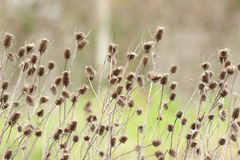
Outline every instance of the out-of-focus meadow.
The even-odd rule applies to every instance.
[[[75,28],[86,33],[91,32],[88,38],[90,42],[87,52],[78,57],[79,67],[84,67],[87,63],[96,66],[103,60],[107,50],[107,44],[111,41],[119,45],[120,54],[126,53],[128,47],[134,40],[136,46],[142,39],[146,41],[150,39],[149,31],[153,31],[159,25],[165,27],[164,37],[160,45],[159,63],[157,65],[158,71],[162,72],[169,68],[169,64],[176,64],[180,66],[179,74],[176,78],[180,84],[179,87],[191,94],[191,78],[193,78],[193,83],[196,84],[200,68],[198,64],[209,58],[212,54],[216,54],[218,49],[225,48],[230,48],[231,53],[236,61],[240,60],[239,52],[240,50],[240,0],[226,1],[222,0],[218,1],[194,1],[190,0],[184,1],[173,1],[153,0],[149,1],[141,0],[134,0],[130,1],[124,0],[119,1],[115,0],[90,0],[86,1],[80,0],[46,0],[42,1],[34,0],[2,0],[0,7],[0,30],[2,31],[1,38],[6,30],[18,36],[14,47],[18,48],[28,41],[36,42],[40,38],[45,37],[49,39],[53,44],[48,56],[52,59],[59,59],[62,54],[65,47],[74,47],[72,35]],[[126,59],[119,59],[118,63],[123,65]],[[181,76],[181,72],[188,73]]]

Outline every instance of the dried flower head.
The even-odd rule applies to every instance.
[[[170,73],[173,74],[177,72],[178,68],[176,65],[172,65],[170,69]]]
[[[120,143],[125,143],[128,139],[129,138],[125,135],[122,135],[119,139]]]
[[[78,41],[80,41],[84,39],[85,38],[85,34],[82,32],[77,32],[79,33],[75,33],[75,39]]]
[[[82,50],[89,42],[88,40],[84,39],[80,41],[79,41],[77,45],[78,49],[78,50]]]
[[[160,139],[157,139],[152,141],[152,145],[155,147],[159,147],[157,146],[161,145],[161,143],[162,143]]]
[[[145,53],[150,53],[150,52],[153,47],[155,43],[152,41],[148,41],[150,42],[147,42],[143,44],[143,48]]]
[[[9,33],[5,33],[3,41],[3,45],[5,48],[6,49],[11,46],[12,42],[13,38],[14,40],[14,35]]]
[[[113,54],[112,55],[118,52],[118,45],[116,44],[109,44],[108,49],[109,54]]]
[[[62,74],[62,80],[63,86],[68,86],[70,82],[69,72],[68,71],[64,71]]]
[[[71,56],[70,49],[68,47],[67,49],[65,49],[64,53],[64,57],[67,61]]]
[[[130,61],[134,59],[136,59],[134,58],[138,55],[134,52],[128,52],[127,55],[128,61]]]
[[[19,119],[21,115],[21,113],[17,112],[15,112],[11,114],[9,120],[8,119],[8,124],[11,126],[15,125]]]
[[[29,54],[33,52],[35,48],[35,44],[34,43],[30,43],[26,45],[26,50],[27,54]]]
[[[12,157],[13,151],[9,149],[5,151],[4,155],[4,159],[8,160]]]
[[[50,70],[54,69],[55,65],[54,61],[49,61],[48,66],[49,71]]]
[[[155,32],[154,37],[158,43],[162,38],[163,34],[163,31],[166,29],[163,27],[158,26]]]
[[[87,66],[85,67],[85,71],[87,75],[87,77],[90,79],[88,80],[93,80],[94,79],[96,75],[96,71],[91,67],[93,66]]]
[[[227,48],[223,49],[221,49],[218,54],[219,60],[221,63],[225,62],[229,55],[229,49]]]
[[[45,39],[42,39],[39,45],[39,46],[38,50],[41,55],[45,53],[46,49],[47,49],[48,43],[49,40]]]

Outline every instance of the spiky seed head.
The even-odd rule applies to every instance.
[[[62,74],[62,80],[63,86],[68,86],[70,84],[70,80],[69,73],[68,71],[64,71]]]
[[[172,65],[170,69],[170,73],[173,74],[177,72],[178,68],[176,65]]]
[[[54,69],[55,65],[55,62],[53,61],[49,61],[48,66],[49,71],[50,70]]]
[[[64,52],[64,57],[66,60],[70,59],[71,55],[70,49],[68,48],[66,48]]]
[[[160,139],[155,139],[157,140],[153,140],[152,143],[153,146],[156,147],[160,146],[162,142]]]
[[[10,47],[12,43],[13,38],[14,40],[14,35],[9,33],[5,33],[3,41],[3,45],[5,48],[6,49]]]
[[[47,49],[48,43],[49,40],[45,39],[42,39],[39,45],[39,46],[38,50],[41,55],[45,53],[46,49]]]
[[[108,49],[109,54],[113,54],[112,55],[118,52],[118,45],[116,44],[109,44]]]
[[[78,143],[79,139],[79,136],[78,135],[74,135],[72,139],[74,143]]]
[[[125,135],[122,135],[119,139],[120,143],[125,143],[128,139],[129,138]]]
[[[26,48],[27,55],[28,54],[29,54],[33,52],[35,48],[35,44],[34,43],[30,43],[28,44],[27,44],[25,48]]]
[[[206,62],[205,62],[201,64],[201,68],[205,71],[209,69],[210,67],[210,63]]]
[[[177,156],[177,152],[173,149],[171,147],[171,150],[170,148],[168,152],[171,157],[176,157]]]
[[[9,85],[9,81],[3,81],[2,86],[1,85],[2,90],[6,90],[7,89]]]
[[[12,156],[13,151],[9,149],[5,151],[4,155],[4,159],[9,160]]]
[[[36,130],[35,133],[36,138],[37,137],[41,137],[42,135],[42,130]]]
[[[148,41],[150,42],[147,42],[143,44],[143,48],[145,53],[150,53],[152,48],[153,48],[155,43],[152,41]]]
[[[222,137],[223,138],[220,138],[218,142],[220,146],[221,145],[224,145],[226,142],[226,138]]]
[[[85,34],[82,32],[77,32],[79,33],[75,33],[75,39],[78,41],[80,41],[84,39],[85,38]]]
[[[158,26],[154,34],[154,37],[158,43],[162,38],[163,34],[163,31],[166,29],[163,27]]]
[[[88,40],[84,39],[80,41],[79,40],[77,47],[78,45],[78,50],[83,50],[83,48],[90,42]]]
[[[39,77],[44,75],[45,71],[45,70],[44,66],[40,65],[42,66],[39,66],[38,71],[38,73],[37,73]]]
[[[25,99],[27,104],[32,107],[34,106],[34,102],[33,98],[29,95],[27,95]]]

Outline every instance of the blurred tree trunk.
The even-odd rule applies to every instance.
[[[105,57],[107,53],[107,47],[110,41],[110,34],[111,26],[110,28],[111,22],[111,12],[110,5],[111,7],[110,0],[98,0],[96,1],[97,5],[96,4],[97,10],[98,24],[97,43],[97,45],[95,53],[96,53],[95,62],[97,70],[101,70]]]

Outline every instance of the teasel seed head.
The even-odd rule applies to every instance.
[[[23,57],[25,53],[25,47],[20,47],[20,49],[19,49],[17,54],[19,58]]]
[[[59,96],[55,102],[56,105],[61,106],[61,105],[64,101],[64,98],[61,96]]]
[[[13,151],[9,149],[5,151],[4,155],[4,159],[8,160],[11,159],[13,152]]]
[[[44,54],[48,45],[48,41],[50,41],[46,39],[42,39],[39,45],[38,51],[39,51],[41,55]]]
[[[116,44],[109,44],[108,49],[109,54],[113,54],[112,55],[118,52],[118,45]]]
[[[208,87],[212,90],[214,90],[217,86],[217,82],[216,81],[212,81],[209,85]]]
[[[74,93],[72,93],[70,99],[73,104],[77,102],[77,98],[78,98],[76,94]]]
[[[226,88],[225,88],[220,91],[220,95],[222,98],[226,97],[228,93],[228,89]]]
[[[28,125],[24,128],[23,133],[25,136],[30,136],[32,133],[34,129],[33,125],[29,124],[31,125]]]
[[[33,98],[29,95],[27,95],[25,99],[27,104],[32,107],[34,106],[34,102]]]
[[[226,68],[232,64],[232,61],[230,60],[226,60],[224,63],[224,67]]]
[[[205,83],[203,82],[199,82],[198,87],[199,90],[202,91],[205,89]]]
[[[181,125],[186,125],[187,121],[187,120],[184,116],[181,120]]]
[[[178,83],[174,81],[175,82],[171,82],[170,86],[170,90],[175,90],[178,84]]]
[[[238,64],[237,67],[238,71],[240,71],[240,64]]]
[[[148,64],[149,58],[146,56],[145,55],[142,59],[142,64],[145,66]]]
[[[128,61],[132,61],[134,59],[136,59],[134,58],[138,55],[134,52],[128,52],[127,55]]]
[[[132,90],[133,86],[133,81],[126,81],[126,86],[125,87],[127,91],[128,91]]]
[[[218,54],[219,59],[221,63],[225,62],[229,55],[229,49],[227,48],[223,49],[221,49]]]
[[[201,81],[207,84],[209,82],[210,78],[208,74],[206,74],[206,72],[202,74],[201,77]]]
[[[22,127],[23,126],[19,125],[17,126],[17,130],[19,133],[22,132]]]
[[[68,71],[64,71],[62,74],[62,82],[64,87],[65,85],[65,87],[69,85],[70,81],[69,72]]]
[[[136,112],[138,116],[142,115],[142,109],[140,108],[138,108],[137,107]]]
[[[165,85],[168,83],[168,74],[163,74],[162,78],[160,80],[160,84]]]
[[[169,98],[171,101],[174,101],[176,97],[176,93],[172,93],[174,92],[170,93]]]
[[[136,76],[135,73],[131,72],[127,75],[126,80],[128,81],[132,81],[135,77]]]
[[[88,40],[84,39],[80,41],[79,41],[77,45],[78,49],[79,50],[83,50],[83,48],[90,42]]]
[[[75,38],[77,41],[81,41],[81,40],[85,39],[85,34],[82,32],[77,32],[79,33],[75,33]]]
[[[223,137],[219,139],[218,144],[222,146],[223,145],[226,143],[226,138]]]
[[[54,61],[49,61],[48,66],[49,71],[50,70],[54,69],[55,65]]]
[[[57,94],[57,89],[55,85],[51,85],[50,88],[49,88],[52,94],[55,95]]]
[[[112,137],[110,141],[110,143],[111,147],[115,147],[117,139],[116,137]]]
[[[54,82],[56,86],[60,85],[62,81],[62,77],[59,76],[55,78],[55,82]]]
[[[234,67],[232,66],[228,66],[226,69],[228,74],[231,75],[235,74],[234,73]]]
[[[158,82],[162,77],[161,75],[156,73],[152,71],[150,71],[149,73],[148,71],[147,77],[154,83]]]
[[[2,86],[1,85],[2,90],[6,90],[7,89],[9,85],[9,81],[3,81]]]
[[[36,113],[37,116],[39,117],[43,117],[44,113],[44,109],[42,109],[37,112]]]
[[[71,55],[70,49],[69,48],[65,49],[64,54],[65,61],[66,60],[70,59]]]
[[[122,135],[119,139],[120,143],[125,143],[128,139],[129,138],[125,135]]]
[[[79,94],[81,95],[85,94],[88,89],[89,89],[88,85],[85,85],[85,84],[80,88],[78,90]]]
[[[79,136],[78,135],[74,135],[72,139],[74,143],[78,143],[79,139]]]
[[[197,146],[197,142],[195,141],[191,141],[190,146],[191,148],[195,148]]]
[[[70,92],[66,91],[68,90],[63,90],[62,93],[61,93],[64,98],[70,98],[71,96]]]
[[[130,100],[129,99],[127,103],[130,108],[134,107],[134,101],[135,100],[131,99]]]
[[[74,120],[70,122],[68,127],[71,132],[75,131],[77,127],[77,121]]]
[[[163,116],[162,115],[158,115],[157,118],[158,122],[159,121],[163,120]]]
[[[69,154],[67,153],[63,153],[60,159],[61,160],[69,160]]]
[[[27,73],[28,76],[32,76],[35,72],[36,71],[36,67],[34,66],[33,66],[30,68],[29,69]]]
[[[28,54],[29,54],[33,52],[35,48],[35,44],[34,43],[30,43],[28,44],[27,44],[25,48],[26,48],[27,55]]]
[[[137,82],[140,87],[144,87],[145,81],[144,83],[144,79],[142,75],[138,75],[140,76],[137,76],[136,81],[137,79]]]
[[[43,76],[45,72],[45,70],[44,66],[40,65],[42,66],[39,66],[38,71],[38,73],[37,73],[39,77]]]
[[[221,70],[223,71],[220,71],[219,76],[220,79],[222,80],[226,78],[227,72],[225,70]]]
[[[6,49],[10,47],[12,43],[13,38],[14,40],[14,35],[9,33],[5,33],[3,41],[3,45],[5,48]]]
[[[158,26],[155,32],[154,37],[158,43],[162,38],[163,34],[163,31],[166,29],[163,27]]]
[[[11,126],[15,125],[21,116],[21,113],[19,112],[15,112],[11,114],[9,120],[8,119],[8,124]]]
[[[110,84],[113,85],[117,83],[118,79],[116,76],[112,76],[110,80],[109,81]]]
[[[227,120],[226,119],[227,114],[226,110],[223,110],[223,109],[219,111],[219,118],[223,121]]]
[[[172,65],[170,69],[170,73],[173,74],[177,72],[178,68],[176,65]]]
[[[205,102],[207,97],[206,94],[201,94],[200,100],[201,102]]]
[[[138,129],[137,127],[138,132],[143,133],[144,128],[143,125],[138,125]]]
[[[164,102],[163,104],[163,108],[166,110],[168,110],[169,106],[167,102]]]
[[[30,61],[33,65],[34,64],[37,62],[38,58],[39,57],[35,54],[34,53],[31,57]]]
[[[239,107],[235,107],[233,110],[232,115],[233,120],[240,118],[239,117],[240,108]]]
[[[169,155],[172,157],[176,157],[177,153],[174,149],[173,150],[172,148],[168,150]]]
[[[206,62],[205,62],[201,64],[201,68],[205,71],[209,69],[210,67],[210,63]]]
[[[214,118],[214,114],[210,114],[208,117],[209,121],[213,120]]]
[[[179,110],[176,114],[176,118],[181,119],[183,115],[183,111],[181,110]]]
[[[41,137],[42,135],[42,130],[36,130],[35,133],[36,138],[37,137]]]
[[[93,66],[87,66],[85,67],[85,71],[87,75],[87,77],[90,79],[88,80],[93,80],[94,79],[96,75],[96,71],[91,67]]]
[[[147,42],[143,44],[143,48],[145,53],[150,53],[152,48],[153,48],[155,43],[152,41],[148,41],[150,42]]]
[[[160,139],[155,139],[157,140],[153,140],[152,143],[153,146],[156,147],[160,146],[162,142]]]
[[[173,132],[174,128],[174,125],[172,124],[168,124],[167,129],[169,132]]]
[[[155,150],[155,156],[158,158],[164,155],[165,154],[161,151],[157,150],[156,152]]]
[[[16,101],[12,103],[12,106],[16,108],[19,107],[19,103],[20,102]]]
[[[10,53],[7,54],[7,59],[11,62],[15,62],[15,55],[14,54],[10,52]]]
[[[102,151],[100,151],[99,154],[100,157],[104,157],[104,152]]]
[[[97,131],[97,134],[102,135],[103,135],[105,130],[105,126],[104,125],[100,125],[97,129],[96,133]]]

